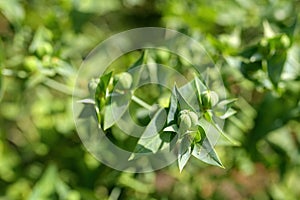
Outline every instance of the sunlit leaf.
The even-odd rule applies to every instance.
[[[175,86],[172,91],[171,98],[170,102],[168,115],[167,120],[167,124],[168,124],[173,121],[175,120],[175,116],[177,111],[178,102],[176,92]]]
[[[187,163],[190,157],[192,152],[191,149],[191,145],[192,141],[189,135],[185,135],[180,142],[179,150],[178,155],[178,164],[180,172],[182,171],[184,167]]]
[[[57,167],[54,165],[50,165],[46,170],[40,180],[36,183],[34,187],[31,195],[29,199],[30,200],[36,200],[45,199],[55,192],[55,187],[57,176]]]
[[[112,97],[108,103],[105,107],[104,118],[104,130],[106,130],[115,124],[122,116],[126,111],[127,107],[128,108],[131,98],[132,94],[128,92],[128,93],[121,94],[119,93]]]
[[[193,156],[202,161],[206,163],[224,168],[224,167],[219,158],[216,152],[210,142],[206,136],[207,133],[205,133],[202,131],[200,132],[201,136],[201,141],[195,144],[192,154]],[[203,130],[202,128],[201,130]]]

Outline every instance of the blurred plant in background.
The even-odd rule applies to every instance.
[[[299,14],[300,2],[296,0],[265,0],[257,2],[253,0],[203,1],[179,1],[113,0],[107,1],[47,0],[0,0],[0,99],[0,200],[15,199],[123,199],[297,199],[300,195],[299,181],[300,173],[300,43]],[[74,127],[71,105],[72,92],[76,73],[83,59],[99,42],[118,32],[142,26],[161,26],[177,30],[190,36],[203,44],[222,74],[229,98],[239,98],[233,107],[238,110],[237,114],[226,121],[225,131],[242,143],[242,147],[218,147],[217,151],[226,169],[211,167],[192,159],[183,172],[179,174],[176,163],[162,170],[145,174],[132,174],[119,172],[109,168],[95,160],[83,147]],[[138,57],[132,58],[122,58],[125,67],[129,65]],[[168,57],[160,57],[161,61],[166,63],[170,61]],[[175,65],[177,70],[181,70],[179,64]]]

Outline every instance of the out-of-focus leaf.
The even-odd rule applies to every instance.
[[[29,199],[30,200],[37,200],[49,198],[49,196],[55,192],[55,187],[57,176],[57,167],[54,165],[50,165],[46,170],[41,178],[36,184],[33,189],[32,193]]]
[[[268,75],[272,83],[277,87],[279,80],[280,82],[281,76],[286,59],[287,55],[287,52],[285,51],[278,51],[276,54],[269,59],[267,61]]]
[[[22,5],[19,0],[12,0],[8,1],[0,1],[0,11],[2,11],[6,18],[13,24],[18,24],[24,19],[25,15],[24,9]]]

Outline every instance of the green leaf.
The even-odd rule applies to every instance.
[[[104,113],[104,126],[103,124],[104,130],[106,130],[115,124],[122,116],[126,111],[127,107],[128,108],[132,95],[130,92],[129,92],[122,94],[118,93],[114,93],[114,94],[108,103],[109,104],[105,106]]]
[[[2,91],[3,93],[2,86],[2,69],[0,65],[0,102],[2,98]]]
[[[287,56],[287,52],[285,51],[280,51],[279,49],[279,51],[275,53],[275,55],[271,57],[271,58],[267,60],[267,63],[268,75],[270,79],[273,84],[273,85],[277,87],[278,83],[280,80],[283,69]]]
[[[142,137],[148,137],[153,136],[160,132],[163,128],[165,124],[167,116],[166,112],[164,108],[160,108],[156,113],[147,126],[144,132],[143,133]]]
[[[201,104],[202,106],[202,101],[201,94],[208,89],[206,87],[201,80],[200,80],[196,75],[194,79],[194,83],[197,93],[197,98],[200,106]]]
[[[176,89],[174,85],[172,92],[170,102],[168,115],[167,120],[167,124],[169,124],[173,121],[175,120],[176,110],[177,112],[178,102],[176,93]]]
[[[55,192],[55,187],[57,176],[57,167],[54,165],[50,165],[46,170],[43,175],[41,179],[37,182],[33,189],[32,193],[29,199],[30,200],[36,200],[45,199]]]
[[[165,108],[160,108],[149,123],[146,128],[138,142],[133,154],[130,156],[129,160],[136,158],[137,158],[138,154],[152,153],[156,153],[159,149],[164,148],[165,148],[164,144],[166,141],[162,138],[160,133],[162,130],[165,124],[167,115],[164,109]]]
[[[220,127],[215,121],[213,121],[210,123],[215,129],[216,127],[216,130],[220,133],[221,137],[229,142],[233,145],[236,146],[240,146],[240,142],[232,138],[225,133],[224,132]]]
[[[191,147],[192,140],[191,139],[189,135],[185,135],[181,141],[180,144],[178,155],[178,164],[180,172],[182,171],[184,167],[187,163],[190,157],[192,152]]]
[[[1,13],[3,13],[8,20],[13,24],[20,24],[23,19],[24,19],[25,15],[24,9],[22,3],[18,0],[12,0],[8,1],[0,1],[0,7]]]
[[[140,78],[142,74],[144,69],[145,69],[145,68],[144,64],[142,67],[141,65],[143,64],[146,56],[144,55],[146,54],[145,51],[143,51],[139,59],[129,67],[128,71],[132,71],[137,69],[134,68],[141,66],[139,69],[138,70],[140,71],[133,73],[131,73],[133,81],[132,86],[133,88],[137,87],[138,83],[139,85]]]
[[[175,90],[178,101],[179,106],[181,110],[190,110],[195,112],[194,108],[187,102],[180,92],[176,86],[175,84]]]
[[[201,127],[199,131],[199,132],[201,135],[201,141],[195,144],[192,154],[193,156],[202,161],[206,163],[224,168],[224,167],[219,158],[217,154],[207,137],[205,132],[203,132],[203,128]]]
[[[228,118],[233,115],[237,113],[236,112],[234,109],[230,108],[223,114],[224,115],[219,116],[219,118],[224,119]]]
[[[172,124],[174,125],[171,125],[163,129],[164,132],[171,132],[178,133],[178,126],[176,124]]]

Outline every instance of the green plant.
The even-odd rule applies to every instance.
[[[133,151],[130,160],[134,159],[141,154],[153,153],[154,154],[163,149],[169,149],[171,151],[177,148],[179,170],[181,171],[189,159],[191,155],[204,162],[221,167],[223,166],[209,138],[210,131],[218,131],[222,139],[228,140],[232,144],[237,145],[238,143],[223,132],[217,121],[226,119],[236,113],[231,106],[237,99],[219,99],[217,93],[210,90],[200,78],[200,76],[195,74],[193,79],[179,88],[175,84],[168,100],[169,104],[165,106],[150,105],[135,95],[136,87],[147,65],[143,65],[138,73],[131,74],[128,72],[115,73],[112,71],[103,75],[98,79],[92,79],[89,84],[89,88],[93,88],[95,93],[95,100],[83,100],[83,102],[94,102],[95,109],[97,113],[99,126],[106,131],[114,131],[112,128],[124,114],[126,109],[125,105],[129,105],[132,101],[139,105],[141,108],[146,109],[151,113],[152,117],[149,121],[142,135],[134,145]],[[147,60],[144,52],[139,59],[127,70],[132,71]]]

